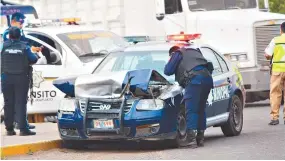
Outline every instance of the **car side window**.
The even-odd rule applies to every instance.
[[[209,48],[204,47],[200,49],[202,50],[201,51],[204,57],[209,61],[213,63],[214,69],[213,73],[212,75],[214,76],[222,74],[222,70],[219,62],[214,52],[214,51]]]
[[[229,71],[229,69],[225,61],[220,55],[216,53],[215,56],[216,54],[216,58],[217,57],[222,69],[222,72],[225,73]]]
[[[62,65],[62,63],[61,59],[58,55],[58,54],[49,49],[48,47],[44,46],[44,48],[42,48],[41,52],[42,56],[41,57],[35,65]],[[42,44],[38,42],[28,38],[28,42],[31,46],[35,46],[38,47],[43,46]]]
[[[172,14],[181,13],[182,11],[182,5],[181,0],[164,0],[165,4],[165,13],[168,14]]]
[[[48,44],[53,47],[53,48],[57,50],[62,54],[61,48],[59,44],[55,41],[48,37],[41,34],[33,33],[29,33],[27,34],[37,38],[42,41]]]

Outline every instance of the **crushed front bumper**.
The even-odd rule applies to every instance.
[[[177,109],[169,107],[160,110],[146,111],[137,111],[136,108],[130,108],[129,112],[124,111],[124,106],[123,104],[119,110],[105,110],[93,112],[87,112],[82,113],[80,109],[76,108],[75,112],[58,112],[58,127],[60,135],[63,140],[119,140],[124,139],[128,140],[145,139],[153,139],[157,140],[162,139],[171,139],[175,138],[176,134],[176,115],[173,113],[177,113]],[[113,121],[114,127],[109,129],[99,129],[94,127],[93,121],[97,119],[104,119]],[[135,107],[135,102],[132,106]]]

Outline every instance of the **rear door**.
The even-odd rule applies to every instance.
[[[214,69],[212,76],[213,76],[214,83],[214,87],[211,91],[208,97],[207,104],[207,112],[211,112],[206,116],[212,117],[210,116],[215,116],[221,114],[225,112],[228,106],[229,100],[229,81],[227,75],[229,71],[228,70],[227,66],[225,66],[223,59],[213,50],[207,47],[203,47],[202,46],[201,51],[206,59],[211,62],[213,63]]]
[[[229,106],[230,96],[231,87],[232,81],[232,76],[227,65],[226,61],[218,54],[213,50],[218,60],[221,67],[221,70],[222,74],[221,74],[219,79],[220,79],[222,83],[221,84],[217,84],[221,86],[219,90],[216,91],[218,96],[217,96],[220,100],[220,105],[216,107],[215,108],[215,115],[219,115],[227,112]]]

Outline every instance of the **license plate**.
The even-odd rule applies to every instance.
[[[94,128],[106,129],[110,129],[114,128],[113,120],[94,120]]]

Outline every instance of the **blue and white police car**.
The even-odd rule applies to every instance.
[[[220,127],[225,136],[236,136],[241,133],[243,125],[243,110],[245,103],[245,90],[243,86],[242,78],[237,68],[214,48],[208,45],[192,43],[199,34],[190,35],[184,34],[167,36],[169,41],[159,41],[139,43],[122,50],[115,51],[108,54],[95,69],[92,74],[59,78],[53,82],[54,86],[66,94],[65,99],[61,101],[60,107],[58,111],[58,127],[61,138],[70,145],[73,141],[84,140],[133,139],[172,139],[177,146],[186,137],[185,107],[183,103],[183,90],[175,81],[173,76],[167,76],[163,74],[164,68],[169,59],[169,51],[173,46],[196,45],[207,60],[213,63],[214,69],[213,73],[214,87],[211,91],[208,97],[206,112],[207,116],[207,127]]]

